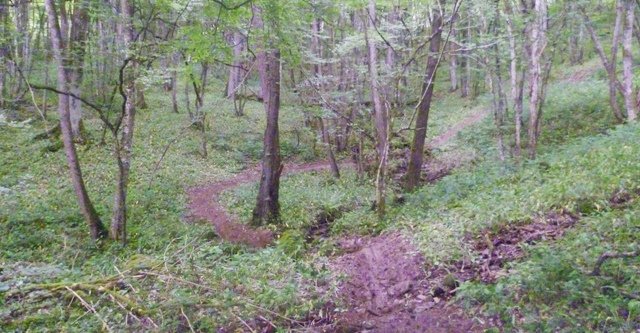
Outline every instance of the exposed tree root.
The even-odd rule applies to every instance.
[[[595,276],[600,276],[601,272],[601,267],[607,260],[612,259],[617,259],[637,257],[640,256],[640,249],[632,252],[606,252],[601,255],[596,262],[595,266],[590,275]]]

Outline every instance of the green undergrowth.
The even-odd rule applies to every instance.
[[[640,329],[640,302],[637,298],[640,287],[640,258],[610,259],[603,264],[600,276],[590,276],[597,258],[606,251],[627,252],[640,249],[640,201],[637,197],[629,208],[617,210],[604,210],[584,218],[560,240],[554,243],[547,243],[528,248],[526,260],[510,265],[510,274],[494,284],[470,283],[464,284],[460,289],[459,299],[468,304],[477,306],[478,310],[488,315],[497,314],[510,330],[533,332],[631,332]]]
[[[374,180],[367,178],[363,180],[358,178],[352,167],[342,166],[341,177],[335,180],[328,171],[309,172],[287,176],[281,180],[280,196],[281,222],[278,226],[270,226],[281,234],[279,242],[289,253],[302,254],[308,247],[304,244],[309,241],[307,234],[309,230],[315,228],[325,213],[331,215],[328,236],[336,236],[360,234],[376,234],[388,228],[390,220],[379,221],[374,211],[375,191]],[[432,137],[441,134],[452,127],[463,119],[481,111],[485,100],[473,102],[455,95],[446,95],[436,102],[431,117],[434,124]],[[240,186],[225,192],[222,197],[222,202],[243,221],[249,221],[256,197],[258,184],[254,183]],[[397,206],[394,193],[399,192],[398,184],[391,183],[389,188],[387,201],[390,208]],[[399,119],[396,127],[407,119]],[[323,247],[331,247],[330,241]],[[481,105],[472,107],[473,103]],[[410,109],[406,116],[410,117]]]
[[[543,110],[541,132],[538,142],[538,154],[554,151],[559,146],[584,137],[605,133],[616,125],[615,119],[608,103],[608,85],[604,80],[589,76],[578,82],[562,80],[549,83],[547,96]],[[459,138],[462,146],[473,150],[480,156],[491,161],[497,159],[496,129],[494,124],[493,117],[489,116],[471,131],[467,130],[461,132]],[[513,111],[509,110],[506,121],[505,142],[507,153],[513,155],[515,148],[513,117]],[[524,157],[528,154],[526,148],[528,141],[527,130],[529,118],[528,109],[528,101],[525,101],[521,142],[523,148],[522,153]]]
[[[564,208],[574,212],[590,213],[608,208],[608,200],[614,192],[620,189],[630,190],[640,185],[640,170],[637,166],[640,159],[640,146],[634,143],[640,139],[639,125],[623,125],[605,134],[584,138],[562,147],[553,152],[540,155],[537,160],[511,165],[485,163],[468,170],[460,170],[431,186],[427,186],[407,197],[407,204],[395,212],[396,226],[410,230],[427,257],[434,263],[449,262],[467,254],[469,250],[459,241],[468,233],[474,234],[487,228],[495,228],[508,223],[526,223],[538,214],[542,214],[550,210]]]
[[[314,225],[325,213],[336,219],[331,224],[332,233],[337,234],[358,231],[357,228],[347,225],[342,225],[340,220],[351,215],[353,210],[370,210],[374,199],[374,184],[369,180],[360,180],[351,167],[343,167],[340,179],[334,178],[329,171],[321,171],[296,174],[281,179],[280,197],[281,217],[281,225],[275,226],[281,231],[288,230],[291,234],[295,230],[303,232]],[[247,222],[251,216],[251,211],[255,202],[258,184],[249,184],[227,191],[223,196],[222,201],[231,208],[231,211]],[[378,223],[376,219],[372,219],[367,227],[375,228]]]
[[[0,310],[0,331],[100,331],[108,328],[114,331],[152,329],[163,331],[190,330],[185,315],[196,330],[209,331],[223,326],[240,328],[243,322],[261,317],[285,327],[315,307],[330,284],[324,280],[324,273],[276,248],[257,251],[220,242],[210,224],[190,224],[185,217],[186,187],[200,183],[227,178],[257,160],[261,145],[264,111],[259,103],[247,103],[246,117],[234,117],[232,103],[224,99],[207,98],[209,153],[207,159],[200,156],[200,134],[189,126],[189,120],[184,108],[179,115],[169,112],[167,95],[154,92],[147,92],[148,109],[138,111],[128,203],[128,243],[125,247],[108,242],[93,245],[88,238],[88,231],[78,210],[69,179],[64,155],[58,140],[34,140],[45,129],[39,120],[22,123],[22,119],[35,118],[34,114],[18,111],[19,121],[0,121]],[[108,224],[112,205],[116,169],[110,143],[100,146],[100,122],[89,115],[86,122],[88,144],[77,146],[87,186],[101,218]],[[296,107],[283,107],[283,153],[290,158],[307,159],[314,156],[309,133],[295,134],[300,117]],[[94,314],[66,289],[51,291],[59,284],[79,287],[75,291],[96,309]],[[140,311],[124,310],[106,290],[121,295],[133,303]],[[14,295],[16,291],[34,287],[42,289],[23,295]],[[104,280],[114,276],[120,281],[112,287]],[[99,292],[83,289],[85,285],[105,288]],[[56,122],[54,115],[49,115],[49,126]]]

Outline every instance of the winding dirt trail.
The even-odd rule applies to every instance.
[[[234,188],[240,185],[259,181],[261,173],[260,166],[256,165],[228,179],[199,185],[187,189],[189,219],[197,221],[207,221],[213,224],[217,234],[224,240],[229,242],[243,244],[258,248],[265,247],[273,241],[273,234],[267,229],[254,229],[238,220],[238,218],[230,214],[223,205],[219,203],[220,196],[223,192]],[[478,110],[445,132],[431,140],[429,144],[432,148],[440,147],[446,144],[462,130],[481,121],[489,113],[484,110]],[[326,160],[302,164],[285,164],[283,171],[283,176],[304,172],[327,170],[331,167]]]
[[[483,332],[483,325],[471,319],[458,306],[448,306],[444,299],[433,294],[432,278],[424,268],[426,261],[412,243],[398,232],[364,239],[360,238],[345,239],[346,244],[338,244],[345,254],[330,259],[330,268],[336,274],[345,274],[347,279],[338,279],[338,297],[347,304],[347,309],[339,312],[327,311],[324,318],[310,319],[302,331],[317,332],[347,331],[352,332],[421,332],[434,333],[457,332]],[[208,221],[213,224],[217,234],[226,241],[248,245],[257,248],[265,247],[273,241],[274,236],[269,230],[252,228],[240,221],[226,210],[219,202],[221,193],[241,185],[259,181],[261,168],[257,165],[229,179],[196,186],[188,190],[190,219]],[[488,112],[478,108],[474,113],[440,135],[432,139],[428,145],[432,148],[439,148],[449,142],[462,130],[483,120]],[[326,170],[330,167],[327,160],[304,164],[285,164],[283,176],[304,172]],[[455,159],[440,162],[446,170],[457,166]]]

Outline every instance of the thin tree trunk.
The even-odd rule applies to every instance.
[[[264,138],[262,172],[256,205],[253,211],[252,224],[256,226],[279,221],[279,185],[280,177],[283,167],[280,154],[278,121],[280,104],[280,51],[272,46],[270,41],[262,41],[262,46],[258,54],[258,66],[267,120]],[[252,8],[254,13],[254,19],[253,26],[258,29],[264,29],[260,8],[254,5]]]
[[[432,26],[433,35],[429,46],[429,52],[425,74],[423,83],[421,96],[416,116],[416,121],[409,162],[404,186],[406,191],[412,191],[419,185],[424,155],[424,151],[429,114],[433,94],[434,84],[436,77],[438,66],[443,22],[442,19],[442,13],[436,12]],[[442,6],[445,1],[441,1]]]
[[[632,122],[636,120],[637,114],[633,84],[633,57],[632,50],[634,18],[636,6],[636,0],[625,0],[625,8],[626,12],[625,21],[625,26],[622,43],[623,49],[623,85],[624,87],[623,94],[628,121]]]
[[[323,142],[325,146],[327,157],[329,161],[332,174],[335,178],[340,178],[340,174],[337,162],[332,148],[330,135],[329,134],[324,123],[324,119],[321,117],[319,117],[319,125],[322,135]]]
[[[71,26],[68,46],[69,50],[69,58],[73,68],[69,71],[70,91],[77,96],[81,96],[81,87],[83,76],[84,59],[86,47],[86,43],[88,36],[88,24],[89,20],[88,11],[90,5],[89,1],[75,2],[75,7],[71,19]],[[82,110],[80,101],[75,99],[70,99],[70,114],[73,138],[77,142],[84,142],[81,131]]]
[[[583,7],[579,8],[585,21],[585,25],[590,35],[596,51],[602,62],[603,66],[607,72],[609,83],[609,102],[615,117],[621,122],[624,118],[617,100],[617,90],[623,91],[622,84],[617,80],[616,69],[618,48],[622,27],[624,12],[624,0],[617,0],[616,5],[616,15],[612,40],[611,55],[611,59],[608,58],[600,41],[594,29],[591,21],[584,8]]]
[[[389,145],[388,144],[388,111],[381,99],[377,66],[377,51],[375,43],[368,35],[370,30],[374,29],[376,25],[376,7],[375,0],[370,0],[368,8],[368,25],[365,31],[365,37],[368,49],[368,66],[370,77],[370,82],[371,96],[374,108],[374,115],[377,138],[377,144],[378,166],[376,180],[376,208],[378,216],[381,220],[384,216],[386,207],[385,203],[387,158]]]
[[[461,90],[460,88],[461,97],[468,97],[470,92],[471,72],[471,63],[469,57],[469,51],[466,50],[461,53],[461,67],[464,71],[461,77]],[[467,26],[463,31],[463,40],[465,44],[469,44],[471,37],[471,23],[469,22]]]
[[[146,109],[148,108],[148,104],[146,102],[144,87],[141,83],[136,83],[135,91],[136,95],[136,99],[135,97],[136,102],[135,107],[141,109]]]
[[[450,53],[449,54],[449,68],[450,88],[450,92],[455,92],[458,88],[458,77],[457,70],[458,72],[458,67],[457,52],[458,46],[455,42],[450,44],[449,49]],[[455,30],[452,30],[451,37],[455,40]]]
[[[117,189],[114,198],[113,214],[111,223],[110,234],[111,238],[125,244],[127,239],[126,225],[127,221],[127,207],[126,202],[132,151],[134,126],[136,109],[136,82],[135,77],[138,65],[134,57],[129,56],[134,39],[133,22],[133,7],[129,0],[121,0],[120,4],[122,23],[121,29],[119,29],[120,37],[127,52],[127,57],[131,57],[130,63],[124,68],[125,74],[121,83],[124,92],[123,97],[123,117],[122,122],[123,126],[120,141],[116,140],[116,154],[118,165]]]
[[[578,34],[574,33],[570,34],[569,41],[569,56],[570,64],[573,65],[581,64],[583,62],[584,48],[584,29],[583,24],[572,18],[571,20],[573,27],[578,29]],[[570,1],[567,3],[569,12],[574,13],[577,11],[577,7],[576,2]]]
[[[6,89],[6,75],[8,68],[8,62],[9,48],[7,40],[9,35],[8,8],[6,5],[1,5],[0,8],[0,107],[4,107],[5,103]]]
[[[506,157],[504,141],[504,124],[506,109],[506,98],[503,87],[502,74],[501,54],[500,53],[499,44],[495,44],[493,47],[494,55],[494,68],[492,80],[492,87],[494,99],[494,120],[496,127],[496,136],[498,152],[500,160],[504,161]],[[494,24],[492,25],[493,33],[496,37],[499,32],[501,19],[499,8],[499,0],[496,0],[496,16],[494,19]]]
[[[189,80],[185,80],[184,92],[186,108],[189,116],[190,121],[193,122],[194,120],[194,115],[192,111],[191,112],[190,99],[189,93],[190,89],[191,89]]]
[[[335,178],[339,178],[340,176],[338,167],[332,147],[330,136],[325,121],[322,117],[318,117],[318,125],[320,132],[322,142],[325,147],[327,158],[329,160],[332,174]],[[322,48],[319,38],[321,31],[321,19],[314,19],[312,23],[312,30],[311,47],[312,51],[318,59],[323,59]],[[313,68],[315,79],[320,82],[317,88],[319,94],[323,94],[324,90],[324,86],[322,78],[322,66],[319,64],[314,64]]]
[[[86,189],[75,147],[71,130],[71,124],[69,110],[69,95],[59,93],[58,110],[60,117],[60,123],[61,133],[70,174],[80,209],[89,227],[92,239],[96,240],[107,235],[106,229],[102,223],[90,199]],[[54,58],[58,67],[57,80],[58,89],[63,92],[68,92],[68,82],[66,66],[66,61],[63,56],[64,52],[64,46],[62,36],[54,3],[54,0],[45,0],[45,7],[47,12],[50,31],[50,36]]]
[[[518,77],[518,63],[516,39],[513,33],[514,27],[512,19],[508,17],[507,20],[507,33],[509,41],[510,67],[511,98],[513,103],[515,132],[514,134],[515,140],[514,156],[519,157],[521,154],[521,130],[523,107],[523,93],[524,77],[522,76]]]
[[[235,99],[237,93],[239,89],[240,84],[242,84],[242,71],[243,73],[241,57],[245,49],[245,37],[239,32],[232,32],[230,38],[230,42],[233,48],[233,54],[234,60],[232,64],[229,69],[229,77],[227,87],[226,97],[229,99]]]
[[[177,81],[178,79],[176,66],[178,65],[179,60],[175,58],[179,57],[180,54],[174,53],[171,58],[171,65],[170,76],[172,107],[174,113],[179,113],[178,101],[177,96]]]
[[[30,1],[26,0],[18,0],[14,2],[15,10],[15,15],[14,15],[16,31],[14,33],[15,37],[15,66],[22,68],[24,72],[29,73],[31,65],[31,57],[30,24],[29,15]],[[23,80],[17,80],[13,85],[13,95],[17,95],[22,89]]]
[[[530,72],[529,78],[531,93],[529,104],[530,115],[528,132],[529,138],[529,156],[532,160],[536,158],[536,154],[538,139],[538,131],[540,119],[539,106],[542,101],[541,95],[542,89],[543,79],[541,61],[544,50],[546,46],[546,33],[547,5],[546,0],[535,0],[534,15],[534,21],[532,22],[531,37]]]

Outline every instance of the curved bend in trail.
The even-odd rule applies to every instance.
[[[244,184],[260,181],[261,169],[257,166],[248,169],[228,179],[195,186],[187,190],[189,215],[191,219],[211,222],[214,226],[217,234],[223,239],[229,242],[243,244],[258,248],[267,246],[273,239],[273,234],[267,229],[255,229],[239,221],[237,217],[233,216],[219,202],[219,198],[222,192]],[[430,147],[439,147],[447,143],[459,132],[465,128],[481,121],[488,113],[481,109],[460,122],[447,131],[431,140]],[[303,164],[285,164],[283,172],[284,176],[297,173],[330,169],[330,165],[326,160]]]
[[[211,222],[214,226],[217,233],[221,238],[229,242],[243,244],[258,248],[267,246],[273,239],[273,235],[269,230],[263,229],[255,229],[241,222],[234,216],[229,213],[219,202],[219,196],[225,191],[247,183],[255,182],[259,181],[261,174],[260,166],[256,166],[248,169],[228,179],[197,186],[188,189],[187,194],[189,199],[188,208],[191,218],[195,220],[202,220]],[[319,161],[305,164],[285,164],[282,175],[286,175],[304,172],[318,171],[327,169],[331,166],[325,161]]]

